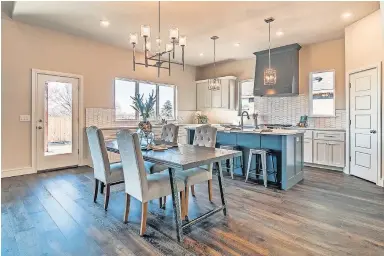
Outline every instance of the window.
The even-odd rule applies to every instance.
[[[176,108],[175,104],[176,100],[176,86],[170,85],[152,83],[147,81],[138,81],[119,78],[115,78],[115,100],[116,120],[138,120],[142,118],[139,115],[131,106],[133,102],[131,98],[135,96],[138,92],[140,95],[144,94],[144,101],[153,91],[157,97],[156,105],[150,117],[151,120],[159,119],[162,118],[168,120],[176,120]]]
[[[315,72],[310,73],[310,85],[309,102],[310,116],[315,117],[320,117],[335,116],[335,85],[334,87],[335,79],[335,73],[332,69],[331,71]]]

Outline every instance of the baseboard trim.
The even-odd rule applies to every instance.
[[[37,172],[31,167],[26,167],[24,168],[19,168],[4,170],[1,171],[1,178],[5,178],[9,177],[25,175],[29,174],[33,174]]]
[[[316,164],[310,163],[304,163],[304,166],[313,167],[324,169],[336,171],[343,172],[344,168],[340,167],[329,166]]]

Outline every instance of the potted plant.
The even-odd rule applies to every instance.
[[[207,115],[202,114],[199,110],[198,112],[195,113],[195,117],[198,124],[206,124],[208,123],[208,119]]]
[[[142,117],[142,121],[139,122],[139,129],[147,135],[152,131],[152,126],[148,119],[154,111],[154,107],[156,102],[156,95],[155,97],[154,92],[152,89],[152,92],[144,102],[144,94],[140,95],[140,94],[135,95],[135,97],[131,97],[133,101],[133,105],[130,106],[137,111],[140,115]]]

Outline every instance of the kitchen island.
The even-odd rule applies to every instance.
[[[301,130],[295,130],[275,129],[270,132],[263,132],[259,129],[227,130],[219,126],[218,129],[216,147],[220,147],[220,145],[237,145],[243,153],[243,168],[240,167],[240,164],[235,162],[235,166],[237,166],[234,171],[235,174],[245,176],[246,170],[248,163],[249,150],[259,148],[270,149],[276,157],[275,166],[277,163],[277,177],[273,174],[268,174],[268,182],[272,182],[278,185],[282,190],[288,190],[303,179],[303,135],[305,131]],[[196,127],[186,127],[188,134],[188,143],[192,144]],[[272,162],[268,159],[267,168],[269,172],[272,171]],[[255,170],[256,166],[255,160],[253,158],[252,163],[251,170]]]

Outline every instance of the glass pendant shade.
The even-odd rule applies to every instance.
[[[150,35],[150,30],[151,30],[149,25],[141,25],[141,36],[144,37],[148,37],[149,39]]]
[[[173,28],[169,29],[169,35],[170,39],[175,39],[179,37],[179,32],[178,28]]]
[[[275,85],[276,83],[276,70],[272,68],[266,68],[264,71],[264,85]]]
[[[138,42],[138,34],[136,33],[130,33],[129,38],[130,43],[133,44],[137,44]]]
[[[186,36],[180,36],[179,41],[179,45],[182,46],[186,46],[186,42],[187,40]]]
[[[212,91],[216,91],[220,90],[221,86],[221,80],[216,78],[214,79],[210,79],[208,82],[208,89]]]
[[[144,44],[143,46],[143,50],[145,51],[145,47],[148,52],[151,51],[151,42],[147,42],[146,44],[146,48]]]
[[[165,51],[168,52],[172,51],[173,49],[173,44],[169,43],[165,45]]]

